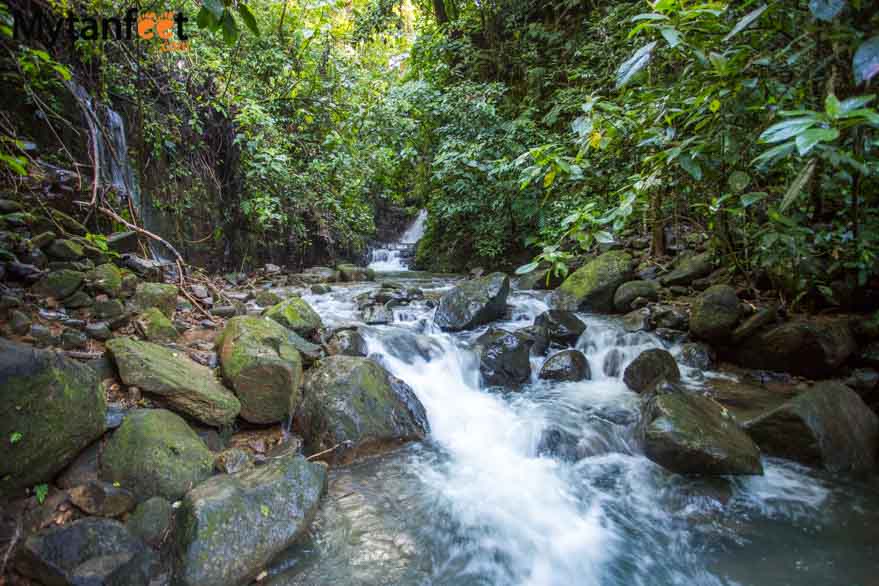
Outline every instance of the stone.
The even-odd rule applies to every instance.
[[[262,307],[272,307],[282,302],[283,300],[278,294],[263,289],[255,294],[254,299],[257,304]]]
[[[763,473],[759,449],[747,434],[741,430],[732,416],[723,406],[707,397],[680,391],[651,396],[643,410],[642,421],[639,431],[643,439],[645,455],[654,462],[673,472],[684,474],[713,475],[759,475]]]
[[[7,278],[14,281],[20,281],[29,284],[35,283],[42,284],[42,294],[40,289],[34,289],[35,293],[48,296],[51,291],[47,291],[44,287],[51,286],[57,286],[58,280],[51,281],[47,281],[48,275],[44,276],[43,271],[31,264],[12,261],[5,264],[0,263],[0,266],[5,268]]]
[[[451,290],[442,295],[434,317],[435,324],[445,331],[457,331],[468,330],[502,317],[505,311],[507,298],[510,291],[509,278],[502,273],[493,273],[487,276],[462,282]]]
[[[154,496],[161,496],[172,501],[180,498],[191,489],[211,476],[214,457],[201,440],[182,418],[172,412],[161,409],[135,410],[126,417],[122,424],[110,437],[102,456],[100,474],[103,480],[119,484],[133,493],[140,502]]]
[[[106,345],[116,364],[123,382],[157,396],[172,409],[211,426],[225,426],[233,422],[241,408],[239,400],[227,389],[219,383],[210,369],[193,361],[181,352],[176,352],[158,345],[124,336],[109,341]]]
[[[122,258],[124,266],[140,277],[148,280],[157,281],[161,279],[163,275],[163,267],[161,262],[145,259],[135,254],[124,254]]]
[[[634,278],[634,262],[630,255],[621,251],[609,251],[592,260],[569,276],[557,291],[556,302],[558,308],[588,311],[599,313],[612,313],[614,309],[614,298],[617,288]]]
[[[581,351],[571,349],[560,351],[553,355],[544,362],[539,374],[539,378],[546,380],[561,381],[579,381],[591,379],[591,372],[588,361]]]
[[[829,381],[819,383],[781,405],[758,416],[745,424],[747,431],[765,453],[793,460],[811,466],[822,467],[832,472],[843,472],[865,477],[875,471],[877,444],[879,437],[879,419],[853,390],[838,382]]]
[[[88,515],[107,517],[117,517],[134,509],[136,502],[134,495],[129,491],[123,488],[116,487],[109,483],[93,480],[68,490],[69,499],[75,506]]]
[[[108,323],[103,321],[101,322],[94,322],[87,325],[85,329],[86,335],[93,339],[100,341],[104,341],[109,340],[113,335]]]
[[[564,346],[571,346],[575,345],[580,337],[586,329],[586,324],[572,311],[556,309],[551,309],[542,313],[535,318],[534,325],[543,328],[547,339],[552,342]]]
[[[171,503],[165,498],[157,496],[150,498],[139,504],[127,520],[126,527],[131,533],[153,547],[159,547],[171,533],[174,512]]]
[[[326,488],[327,478],[326,467],[318,463],[312,463],[295,454],[288,454],[269,461],[265,466],[236,474],[216,476],[187,493],[178,515],[179,525],[174,546],[177,562],[177,583],[183,586],[222,586],[250,583],[267,565],[271,560],[305,534],[318,509],[320,499]]]
[[[34,341],[36,345],[43,347],[53,345],[58,341],[49,328],[41,324],[32,324],[28,333],[28,334]]]
[[[9,323],[13,334],[20,336],[27,334],[31,326],[31,321],[28,315],[18,310],[11,310],[10,315]]]
[[[88,366],[53,352],[37,350],[29,346],[0,338],[0,436],[4,443],[4,457],[0,458],[0,495],[10,495],[34,485],[50,481],[85,448],[103,434],[106,403],[104,394],[95,371]],[[19,438],[11,444],[12,436]]]
[[[653,329],[652,314],[648,308],[642,308],[630,312],[623,317],[623,329],[629,333],[633,333],[645,331],[649,331]]]
[[[689,326],[689,317],[683,309],[669,305],[658,305],[651,308],[651,318],[652,324],[657,330],[661,329],[668,330],[687,330]]]
[[[96,318],[110,320],[112,321],[119,318],[125,314],[125,309],[121,301],[117,299],[103,299],[105,300],[95,301],[93,313]]]
[[[633,308],[632,305],[635,300],[639,298],[643,298],[648,301],[657,301],[659,296],[659,287],[655,281],[637,280],[625,283],[619,286],[614,295],[613,301],[614,309],[620,313],[627,313]]]
[[[330,355],[336,355],[357,356],[364,357],[368,355],[367,343],[358,330],[345,329],[335,332],[327,343],[327,348]]]
[[[674,269],[668,274],[661,278],[662,285],[667,287],[674,286],[683,286],[688,285],[697,279],[708,276],[713,271],[713,265],[710,252],[694,255],[683,255],[676,261]]]
[[[309,275],[316,279],[316,282],[328,283],[329,282],[336,282],[340,280],[340,272],[328,267],[311,267],[304,270],[304,274]]]
[[[369,325],[384,325],[392,323],[394,320],[393,312],[384,305],[379,304],[367,306],[362,312],[363,322]]]
[[[733,332],[730,340],[733,345],[741,344],[750,337],[768,325],[776,321],[777,315],[777,309],[775,306],[759,308],[755,313],[743,321]]]
[[[179,337],[178,332],[171,321],[157,308],[152,307],[145,310],[136,318],[135,322],[145,338],[150,342],[163,343],[167,343],[175,341]]]
[[[73,261],[81,259],[85,256],[84,251],[82,246],[73,240],[61,239],[55,239],[46,249],[46,253],[54,259],[64,261]]]
[[[94,299],[83,290],[79,290],[63,300],[63,304],[65,308],[72,309],[82,309],[92,307],[95,303]]]
[[[147,282],[138,284],[134,297],[134,305],[138,310],[143,311],[153,307],[158,308],[169,320],[173,320],[177,305],[178,288],[174,285]]]
[[[88,337],[82,332],[70,329],[63,331],[60,337],[60,343],[62,348],[66,350],[71,350],[82,349],[86,347],[88,343]]]
[[[212,308],[210,312],[212,315],[223,318],[230,318],[235,316],[238,312],[237,308],[233,305],[220,305]]]
[[[299,297],[292,297],[268,309],[264,315],[305,338],[314,338],[323,327],[323,323],[320,317],[306,301]]]
[[[87,275],[87,279],[93,289],[99,293],[103,293],[112,297],[118,297],[122,289],[122,273],[116,266],[110,263],[105,263],[98,266]]]
[[[733,331],[741,316],[741,307],[735,289],[728,285],[716,285],[709,288],[698,297],[691,308],[690,323],[690,332],[695,338],[712,343],[721,343],[729,340]]]
[[[139,252],[139,235],[133,231],[123,231],[110,234],[107,238],[107,244],[109,249],[119,254],[134,253]]]
[[[316,295],[324,295],[332,292],[332,288],[324,284],[315,284],[310,287],[311,292]]]
[[[680,374],[676,361],[670,353],[662,349],[650,349],[643,352],[625,368],[623,379],[626,385],[634,391],[641,393],[653,390],[661,382],[679,382]]]
[[[374,280],[374,272],[370,269],[349,264],[341,264],[336,267],[342,282],[355,282],[370,281]]]
[[[716,361],[716,354],[710,346],[702,343],[694,342],[681,345],[680,359],[681,363],[688,367],[697,369],[703,371],[711,370],[714,366]]]
[[[69,270],[64,270],[52,271],[45,275],[33,288],[33,292],[39,295],[58,299],[62,299],[71,295],[79,289],[84,280],[85,276],[82,272]]]
[[[324,458],[336,463],[347,463],[360,456],[385,451],[411,441],[420,441],[427,435],[429,428],[424,408],[411,389],[402,381],[392,376],[374,361],[365,358],[336,355],[323,359],[305,374],[304,399],[294,418],[294,429],[302,434],[308,453],[314,454],[331,450]]]
[[[55,483],[59,488],[67,490],[85,484],[89,482],[98,480],[98,469],[100,450],[100,441],[96,441],[80,452],[76,457],[56,478]]]
[[[248,452],[239,448],[229,448],[222,451],[216,455],[214,463],[215,469],[226,474],[234,474],[253,467],[254,464]]]
[[[480,363],[480,371],[484,384],[491,386],[499,386],[515,388],[529,381],[531,376],[530,351],[530,342],[526,337],[498,328],[491,327],[475,341]]]
[[[86,228],[78,221],[69,215],[57,209],[53,208],[49,210],[55,222],[61,226],[65,232],[77,236],[86,236],[87,232]]]
[[[301,388],[303,367],[301,356],[289,336],[295,335],[275,321],[259,317],[241,316],[232,319],[228,322],[219,339],[217,345],[224,380],[235,392],[241,404],[240,417],[252,423],[265,424],[286,421],[298,406],[302,398]]]

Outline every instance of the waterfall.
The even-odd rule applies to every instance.
[[[410,259],[415,255],[415,244],[423,237],[427,216],[427,210],[421,210],[413,222],[402,235],[398,241],[391,243],[384,243],[371,250],[369,268],[381,272],[407,271],[410,266]]]

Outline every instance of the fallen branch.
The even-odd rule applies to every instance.
[[[0,580],[5,575],[5,571],[11,554],[17,543],[21,537],[23,521],[22,520],[22,515],[19,513],[16,517],[16,524],[15,529],[1,563],[0,564]]]
[[[309,461],[316,459],[321,456],[328,454],[343,446],[347,447],[352,443],[350,440],[346,440],[330,448],[320,452],[312,455],[305,459]]]

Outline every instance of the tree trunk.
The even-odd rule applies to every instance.
[[[661,217],[661,212],[663,191],[658,189],[653,192],[650,201],[650,213],[651,231],[652,235],[651,240],[651,252],[653,256],[665,256],[665,243],[664,224]]]
[[[438,24],[442,25],[447,23],[449,19],[447,14],[445,5],[443,0],[433,0],[433,3],[435,15]]]

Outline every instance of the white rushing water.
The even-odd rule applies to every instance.
[[[427,210],[421,210],[399,240],[393,243],[386,243],[371,250],[369,268],[379,272],[395,272],[408,270],[410,266],[409,261],[414,253],[414,247],[424,234],[427,215]]]

